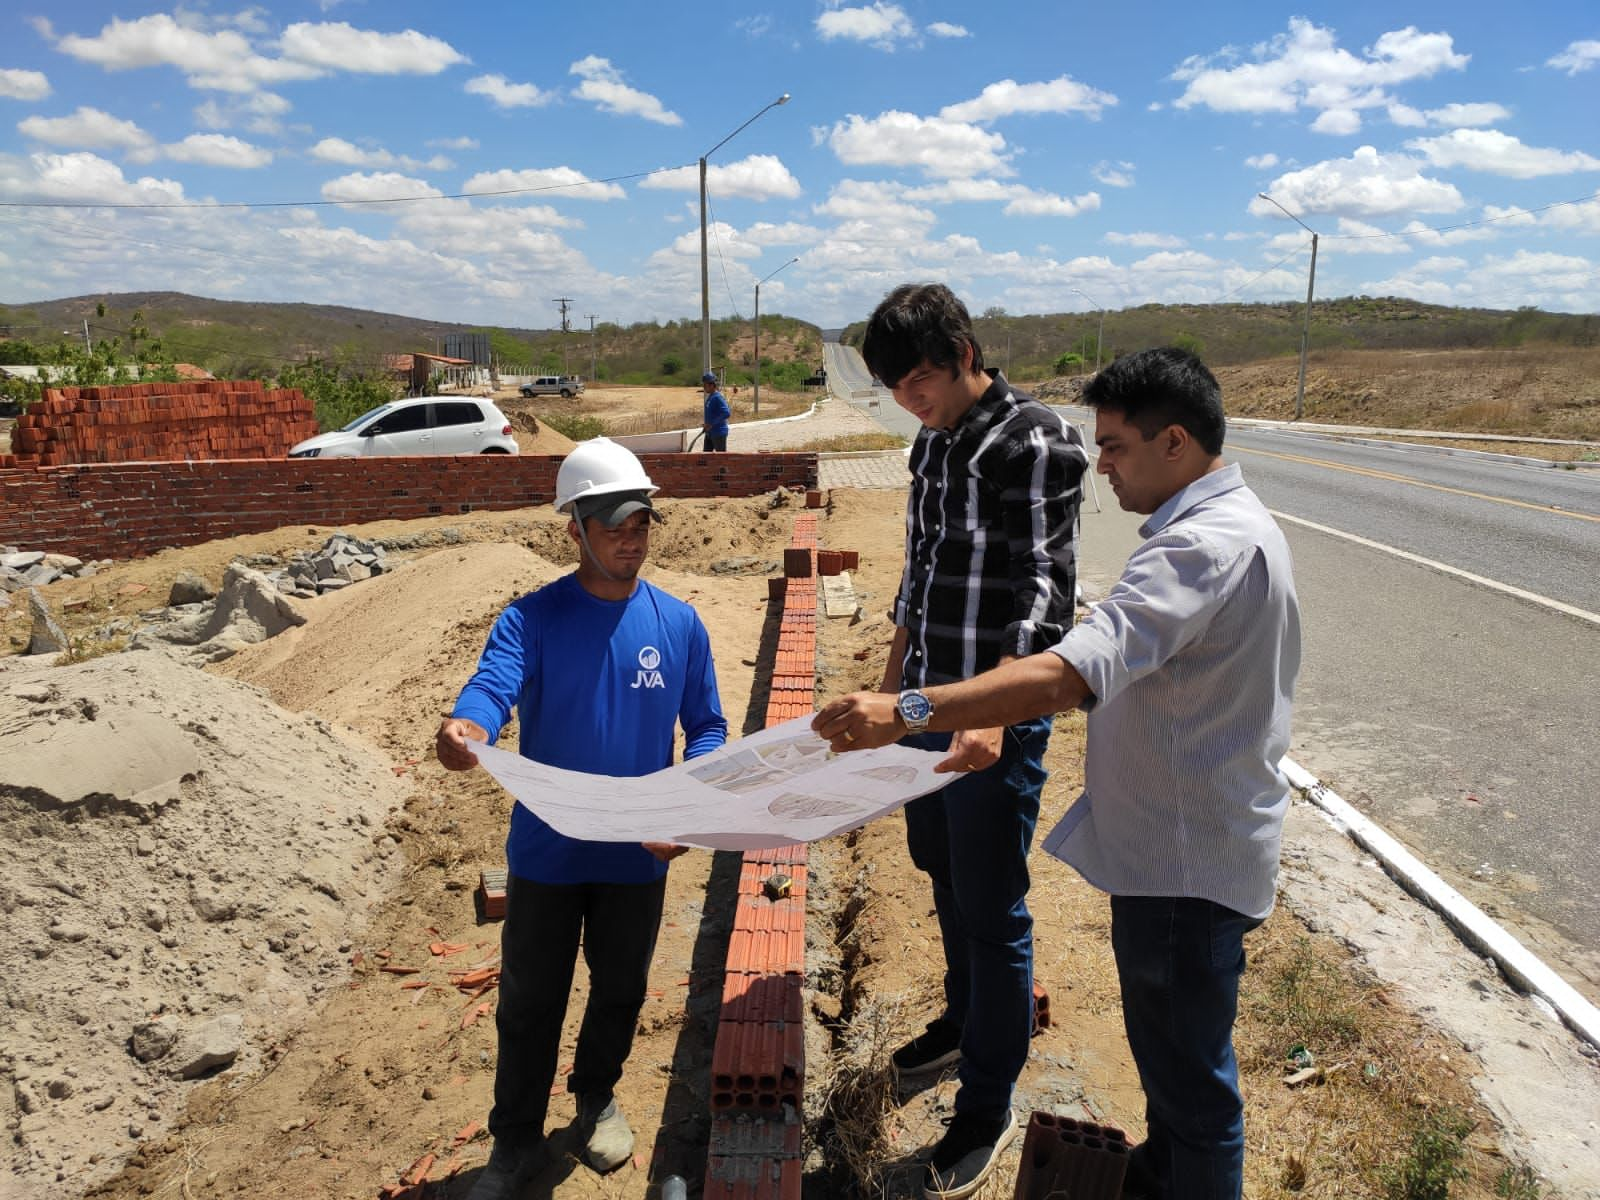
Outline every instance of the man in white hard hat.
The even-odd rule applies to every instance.
[[[516,706],[522,756],[565,769],[622,777],[644,775],[672,765],[675,726],[683,725],[686,759],[713,751],[727,739],[708,635],[695,610],[637,577],[648,551],[655,487],[630,450],[598,437],[570,451],[558,472],[555,507],[570,517],[568,531],[581,550],[578,570],[514,601],[497,620],[476,670],[436,735],[437,756],[448,770],[467,770],[478,763],[468,739],[492,744]],[[667,865],[684,847],[580,841],[557,833],[523,805],[516,805],[507,844],[509,876],[496,1021],[500,1045],[489,1125],[495,1148],[468,1198],[490,1200],[516,1196],[546,1163],[545,1120],[579,943],[589,971],[590,991],[568,1086],[578,1101],[577,1135],[588,1166],[603,1173],[621,1166],[633,1155],[634,1135],[612,1094],[632,1045],[662,912]]]

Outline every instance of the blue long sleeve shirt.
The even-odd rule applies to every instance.
[[[719,389],[710,393],[705,400],[703,410],[703,423],[708,433],[718,436],[724,436],[729,432],[730,406]]]
[[[693,608],[641,580],[628,600],[610,601],[594,597],[570,574],[514,601],[495,622],[476,671],[459,695],[451,715],[481,724],[493,744],[515,706],[520,726],[520,754],[559,768],[619,777],[643,776],[672,765],[675,726],[683,724],[688,759],[710,752],[726,742],[727,724],[721,710],[708,634]],[[518,877],[549,884],[650,882],[664,875],[667,867],[636,843],[590,842],[560,835],[524,805],[514,805],[507,850],[509,870]]]

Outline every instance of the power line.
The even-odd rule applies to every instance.
[[[743,320],[742,316],[734,299],[727,272],[726,263],[721,250],[716,230],[716,221],[714,209],[711,205],[708,190],[707,197],[708,208],[711,213],[711,220],[709,226],[712,240],[716,250],[720,270],[728,297],[730,306],[736,319]]]
[[[1221,303],[1263,278],[1285,262],[1303,252],[1308,247],[1309,242],[1293,249],[1286,255],[1246,282],[1218,297],[1214,303]]]
[[[143,210],[198,209],[204,210],[374,206],[460,199],[470,199],[549,192],[589,187],[599,184],[618,183],[683,169],[694,164],[684,164],[577,182],[449,194],[358,199],[324,199],[300,201],[273,201],[125,203],[86,201],[0,201],[0,208],[45,209],[98,209]]]
[[[1600,192],[1574,199],[1562,200],[1531,209],[1518,209],[1493,217],[1441,226],[1423,227],[1404,231],[1364,234],[1322,235],[1323,241],[1342,240],[1370,240],[1390,238],[1408,238],[1424,233],[1442,233],[1486,225],[1519,217],[1530,216],[1557,208],[1600,201]]]

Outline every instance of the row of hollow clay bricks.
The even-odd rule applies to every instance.
[[[741,870],[724,980],[723,999],[712,1063],[711,1096],[713,1124],[703,1196],[708,1200],[798,1200],[801,1188],[800,1119],[804,1087],[804,1033],[802,999],[805,943],[806,849],[805,845],[746,851]],[[806,715],[814,709],[817,591],[813,570],[817,520],[813,513],[797,514],[792,546],[785,554],[786,578],[768,593],[773,603],[783,604],[766,721],[769,727]]]

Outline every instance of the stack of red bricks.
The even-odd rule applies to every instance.
[[[17,420],[12,436],[12,454],[0,461],[0,467],[30,467],[122,462],[283,458],[292,445],[318,432],[311,401],[296,389],[267,389],[258,381],[205,380],[112,386],[51,388]]]
[[[804,978],[807,846],[745,851],[724,979],[723,1000],[712,1064],[711,1102],[713,1121],[708,1167],[702,1194],[708,1200],[798,1200],[801,1193],[801,1114],[804,1084],[804,1028],[801,986]],[[797,515],[791,547],[786,551],[782,617],[767,714],[768,728],[810,713],[814,708],[817,590],[814,568],[818,519],[811,513]]]

